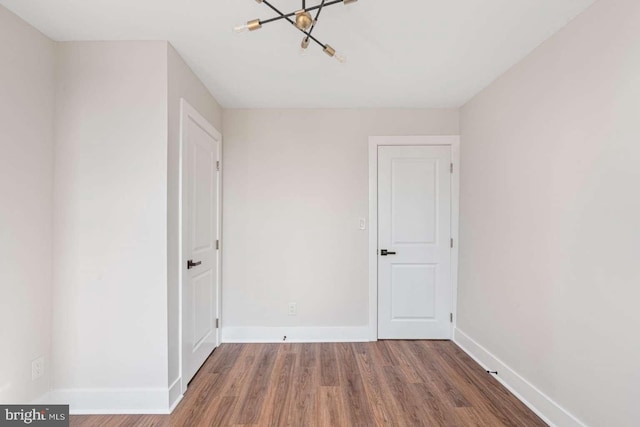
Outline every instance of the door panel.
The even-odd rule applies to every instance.
[[[194,320],[193,324],[192,349],[194,351],[214,332],[212,318],[215,316],[214,309],[211,304],[213,294],[211,284],[213,281],[211,271],[206,271],[204,274],[194,277],[192,281],[193,287],[193,299],[192,304]]]
[[[447,146],[380,146],[378,152],[378,292],[378,336],[384,339],[448,339],[452,336],[449,317],[451,310],[451,256],[450,249],[451,227],[451,177],[450,173],[451,149]],[[380,253],[383,248],[391,253],[387,257]]]
[[[391,193],[392,197],[391,208],[392,244],[427,243],[435,243],[436,234],[436,185],[437,179],[436,172],[437,164],[434,160],[426,159],[400,159],[392,159],[391,167],[392,175],[391,183],[393,187]]]
[[[393,285],[391,289],[392,321],[398,320],[417,319],[433,319],[435,315],[436,266],[425,264],[393,264],[391,267],[391,281]]]
[[[218,305],[218,281],[219,259],[216,246],[219,230],[219,191],[217,166],[220,140],[220,134],[194,110],[185,105],[183,109],[182,124],[182,222],[182,322],[182,368],[183,392],[188,383],[218,344],[216,325]],[[191,267],[187,266],[189,261],[195,264]]]
[[[203,130],[196,126],[190,129],[192,133],[191,137],[197,141],[194,147],[195,152],[193,161],[195,172],[193,199],[194,207],[193,211],[194,219],[194,225],[192,228],[193,249],[196,251],[204,251],[211,250],[214,244],[215,233],[213,231],[213,205],[215,202],[211,196],[213,193],[213,186],[215,182],[215,153],[211,152],[210,141],[207,140],[208,136]]]

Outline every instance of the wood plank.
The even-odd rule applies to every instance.
[[[518,400],[484,370],[471,359],[466,360],[454,357],[449,353],[452,349],[447,342],[437,348],[436,354],[446,363],[440,365],[450,376],[458,376],[470,386],[472,405],[486,417],[498,418],[499,422],[507,426],[545,426],[546,424]]]
[[[436,425],[443,426],[453,426],[457,425],[457,419],[454,413],[453,408],[447,401],[443,400],[439,396],[434,393],[433,389],[423,383],[414,383],[410,385],[414,391],[418,400],[425,403],[428,412],[431,418],[435,421]]]
[[[398,364],[389,347],[393,345],[390,341],[378,341],[370,344],[375,349],[379,366],[394,366]]]
[[[211,362],[207,371],[210,373],[223,373],[229,370],[240,356],[244,347],[244,344],[227,344],[220,347],[214,352],[215,356],[210,358]]]
[[[319,350],[320,348],[320,344],[313,343],[315,344],[303,344],[301,348],[300,362],[300,366],[305,367],[312,367],[316,365],[318,357]]]
[[[393,414],[399,412],[399,408],[395,405],[395,401],[389,398],[390,392],[384,379],[382,378],[380,370],[375,361],[374,348],[367,346],[364,352],[360,352],[356,357],[360,374],[363,380],[364,387],[375,419],[376,425],[383,426],[396,425]]]
[[[323,343],[320,348],[320,362],[321,386],[339,386],[339,376],[336,352],[335,344],[329,343]]]
[[[215,385],[219,384],[217,380],[219,376],[216,374],[207,374],[203,372],[199,379],[188,391],[190,399],[190,405],[185,405],[176,412],[180,419],[187,425],[197,425],[202,419],[205,414],[205,410],[216,396],[218,389]]]
[[[235,410],[237,404],[238,398],[235,396],[224,396],[221,400],[217,410],[204,419],[201,425],[220,426],[225,426],[230,424],[230,420]]]
[[[237,424],[245,425],[258,423],[267,391],[269,382],[278,350],[277,345],[271,344],[265,346],[251,374],[247,379],[248,388],[239,401],[238,406],[234,420]]]
[[[389,348],[389,352],[393,357],[395,361],[394,366],[400,367],[408,382],[413,384],[426,383],[420,374],[419,371],[421,364],[415,362],[410,352],[408,352],[405,346],[406,342],[402,341],[399,341]]]
[[[324,386],[319,388],[318,399],[318,415],[317,413],[318,426],[326,427],[345,426],[349,425],[349,422],[346,416],[341,388],[337,386],[325,387]]]
[[[415,392],[406,381],[406,379],[401,369],[397,366],[384,366],[383,370],[386,382],[388,386],[390,393],[389,397],[393,399],[398,410],[393,415],[394,419],[398,420],[400,424],[410,426],[428,426],[437,425],[436,422],[430,415],[425,408],[425,402],[416,399]]]
[[[462,426],[483,427],[501,427],[505,425],[501,423],[495,418],[489,419],[480,415],[476,409],[472,407],[464,407],[462,408],[457,408],[454,410],[454,414],[458,421],[457,424]]]
[[[319,390],[316,383],[318,374],[315,368],[311,367],[303,367],[298,364],[294,373],[295,391],[288,416],[288,425],[295,426],[300,426],[311,427],[317,425],[316,413],[317,401],[316,397]]]
[[[465,383],[456,382],[454,377],[444,374],[444,368],[438,364],[439,360],[436,354],[431,353],[433,350],[422,342],[418,341],[410,341],[412,342],[400,343],[405,349],[405,353],[413,362],[417,368],[418,374],[422,379],[422,383],[431,385],[438,395],[446,401],[450,402],[453,407],[467,407],[471,406],[464,394],[462,385]]]
[[[229,411],[233,412],[236,408],[239,390],[242,386],[255,357],[252,351],[258,349],[254,347],[250,348],[243,347],[226,369],[221,374],[216,376],[216,382],[215,386],[216,392],[216,398],[204,409],[205,413],[202,419],[202,424],[207,424],[210,420],[219,419],[229,420],[232,415]],[[192,406],[192,396],[189,389],[183,400],[171,416],[171,420],[173,424],[179,425],[184,422],[181,413],[185,410],[182,408]],[[232,400],[234,405],[229,405]]]
[[[288,352],[279,352],[272,375],[270,386],[267,398],[265,402],[265,411],[261,419],[261,425],[268,426],[274,426],[287,424],[286,423],[292,402],[293,376],[296,364],[297,354]]]
[[[349,418],[349,425],[354,426],[370,426],[374,425],[374,419],[361,376],[358,367],[352,345],[347,343],[339,343],[337,346],[337,354],[340,377],[345,405]]]

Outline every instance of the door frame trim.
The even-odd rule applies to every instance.
[[[180,106],[179,177],[179,235],[178,239],[179,245],[178,255],[179,259],[179,340],[180,345],[179,354],[179,374],[181,395],[185,393],[188,385],[184,375],[183,340],[183,300],[184,280],[186,268],[183,262],[184,232],[183,204],[184,184],[184,163],[185,125],[186,121],[190,116],[204,130],[217,140],[218,144],[217,151],[217,156],[220,162],[217,184],[218,204],[217,208],[218,212],[216,230],[219,242],[219,248],[216,252],[216,261],[218,265],[216,281],[217,282],[216,291],[217,297],[216,318],[220,319],[220,325],[222,321],[221,300],[222,278],[222,252],[223,248],[222,235],[222,178],[223,174],[222,155],[222,146],[223,142],[222,135],[211,123],[183,98],[180,98]],[[216,331],[216,349],[221,343],[221,326]]]
[[[369,308],[369,341],[378,341],[378,147],[383,146],[450,146],[454,166],[451,184],[451,233],[454,240],[454,247],[451,251],[451,267],[452,305],[453,321],[451,325],[451,339],[457,320],[458,255],[459,228],[460,147],[460,135],[450,136],[369,136],[369,223],[368,256]]]

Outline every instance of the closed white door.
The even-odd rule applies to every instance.
[[[447,146],[380,146],[378,151],[378,334],[380,339],[451,339],[451,324],[450,319],[452,294],[451,277],[451,148]]]
[[[182,118],[182,307],[182,370],[183,392],[192,378],[218,344],[217,324],[218,304],[219,268],[218,243],[219,237],[219,176],[218,167],[221,138],[219,133],[189,105],[184,102]]]

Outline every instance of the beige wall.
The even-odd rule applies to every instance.
[[[640,126],[640,45],[639,40],[640,2],[633,0],[606,0],[597,3],[469,103],[461,110],[462,146],[460,274],[458,327],[587,425],[596,426],[639,426],[640,410],[637,399],[640,382],[640,311],[636,308],[640,297],[638,258],[640,254]]]
[[[167,101],[167,42],[68,42],[57,44],[56,143],[54,182],[54,347],[54,388],[76,390],[72,403],[81,401],[87,393],[103,393],[88,404],[135,405],[144,406],[139,402],[127,402],[127,393],[117,393],[121,389],[136,389],[150,395],[164,390],[166,399],[167,363]]]
[[[168,388],[179,376],[180,367],[178,258],[180,99],[184,98],[217,127],[222,126],[222,110],[174,49],[167,42],[73,42],[58,44],[56,116],[54,320],[55,355],[54,398],[71,402],[75,409],[101,409],[91,405],[104,405],[122,410],[165,410],[179,395],[179,383],[168,396]]]
[[[169,385],[173,384],[180,374],[180,342],[179,329],[180,325],[179,310],[180,293],[179,274],[181,260],[179,258],[179,217],[180,203],[179,199],[180,181],[179,173],[180,161],[180,100],[183,98],[190,104],[217,129],[222,133],[222,109],[206,88],[171,45],[167,43],[168,79],[168,226],[168,305],[169,327],[168,334],[169,356]]]
[[[52,222],[53,114],[54,92],[54,43],[0,5],[0,237],[0,403],[28,403],[49,389],[49,363],[51,340]],[[31,360],[41,356],[45,356],[47,373],[34,383],[31,379]]]
[[[223,331],[240,327],[341,327],[364,326],[368,324],[367,231],[358,230],[358,218],[368,216],[368,135],[446,135],[458,133],[458,112],[454,110],[225,110],[223,168],[224,173],[223,278]],[[287,316],[288,302],[297,302],[298,316]]]

